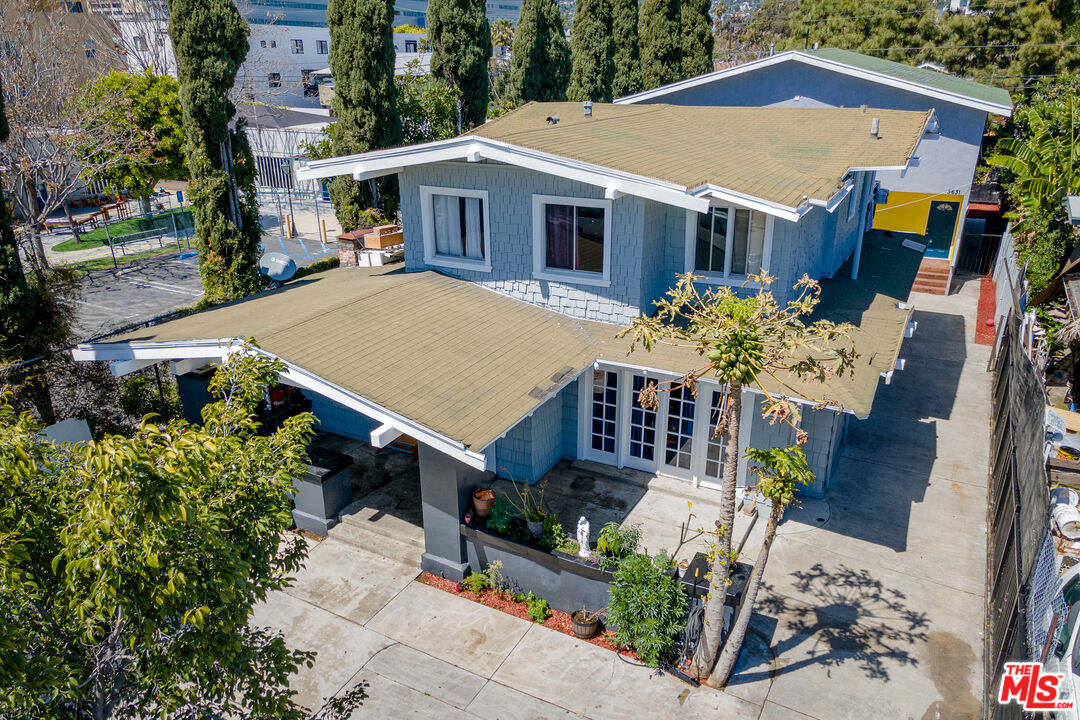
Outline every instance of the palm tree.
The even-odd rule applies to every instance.
[[[692,274],[679,275],[677,283],[657,305],[652,316],[641,315],[619,336],[632,335],[631,352],[638,342],[648,351],[657,343],[691,348],[709,360],[704,366],[688,370],[681,380],[649,385],[640,395],[643,407],[656,409],[658,392],[685,387],[696,393],[697,378],[711,376],[728,388],[728,398],[714,430],[714,437],[726,434],[720,496],[720,513],[713,532],[716,538],[711,556],[709,599],[705,608],[704,625],[690,670],[700,681],[708,678],[716,664],[723,622],[723,608],[733,556],[731,539],[736,501],[739,424],[743,388],[753,387],[763,392],[762,415],[791,426],[800,445],[806,442],[808,434],[797,426],[800,416],[798,405],[785,396],[769,391],[779,386],[797,398],[801,393],[790,386],[793,378],[822,381],[851,372],[856,354],[850,334],[852,325],[824,320],[807,321],[820,299],[820,284],[804,275],[794,287],[796,297],[781,308],[768,288],[774,279],[765,275],[749,275],[750,282],[760,283],[757,294],[742,299],[727,285],[697,292]]]

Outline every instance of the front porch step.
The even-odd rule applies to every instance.
[[[373,532],[360,525],[342,522],[330,529],[328,538],[325,542],[340,542],[409,566],[420,567],[421,555],[424,549],[422,543],[419,548],[411,542],[405,542],[377,532]]]
[[[339,515],[342,525],[354,526],[376,535],[412,545],[422,550],[424,546],[424,539],[422,527],[376,507],[371,507],[362,499],[344,508]]]

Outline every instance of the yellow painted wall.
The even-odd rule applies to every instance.
[[[925,234],[931,201],[939,196],[934,194],[890,191],[888,195],[888,203],[876,205],[873,225],[873,229],[910,233],[921,235]]]

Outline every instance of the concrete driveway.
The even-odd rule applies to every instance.
[[[871,418],[850,423],[838,470],[824,500],[808,501],[786,519],[773,549],[747,645],[727,692],[691,688],[679,681],[627,663],[608,651],[415,582],[423,540],[419,530],[358,503],[341,529],[315,547],[295,586],[259,607],[254,622],[281,628],[292,645],[320,652],[315,667],[301,672],[295,683],[301,701],[311,706],[361,680],[370,683],[369,699],[355,717],[539,718],[556,717],[620,718],[635,717],[817,719],[881,717],[951,719],[981,717],[986,488],[990,401],[987,347],[972,344],[978,284],[971,283],[949,298],[913,294],[919,330],[902,348],[908,367],[880,388]],[[743,558],[753,558],[760,537],[751,532]]]

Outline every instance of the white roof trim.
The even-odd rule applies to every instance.
[[[487,459],[484,453],[472,451],[464,445],[324,379],[298,366],[259,348],[251,350],[270,358],[281,360],[287,368],[280,377],[291,384],[310,390],[371,418],[381,425],[389,425],[425,444],[478,470],[486,470]],[[236,351],[242,340],[225,338],[166,342],[144,342],[82,343],[72,350],[72,358],[77,361],[102,360],[178,360],[190,358],[225,360],[227,356]]]
[[[1013,107],[976,99],[971,97],[849,65],[797,50],[789,50],[773,56],[716,71],[614,100],[615,104],[632,104],[665,96],[669,94],[789,61],[795,61],[922,95],[1008,117],[1012,115]]]
[[[808,201],[810,205],[822,207],[829,213],[833,213],[836,209],[851,192],[854,186],[853,182],[849,180],[844,186],[827,201],[812,199]]]
[[[446,140],[341,157],[310,161],[297,165],[297,178],[303,180],[349,175],[368,178],[399,171],[404,167],[460,159],[473,161],[482,158],[526,168],[604,188],[605,192],[620,192],[703,213],[708,209],[707,201],[689,194],[684,186],[649,178],[477,136],[463,136]]]
[[[795,208],[772,202],[712,184],[706,184],[691,191],[691,194],[697,197],[706,197],[718,199],[755,210],[793,222],[798,222],[811,208],[809,202],[804,202],[800,207]]]

